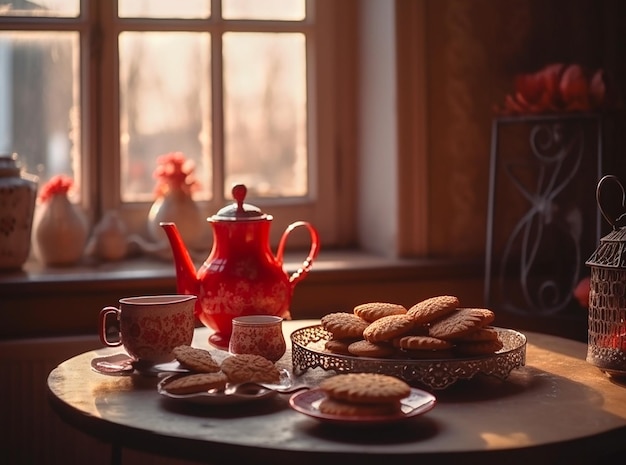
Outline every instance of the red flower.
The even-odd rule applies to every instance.
[[[40,202],[45,202],[49,200],[52,196],[60,194],[67,195],[68,191],[73,187],[73,179],[68,176],[64,175],[56,175],[51,178],[48,182],[43,185],[40,191],[39,198]]]
[[[574,296],[578,301],[580,305],[584,308],[589,308],[590,281],[590,277],[584,277],[578,284],[575,288],[573,292]]]
[[[514,93],[505,97],[504,107],[495,109],[497,113],[508,115],[515,114],[537,114],[559,112],[576,112],[593,111],[607,108],[613,103],[608,99],[606,73],[601,69],[591,73],[578,64],[553,63],[534,73],[516,75],[514,79]]]
[[[194,190],[198,188],[199,184],[194,174],[195,164],[192,160],[188,160],[182,152],[171,152],[157,157],[157,166],[152,176],[158,181],[155,190],[157,197],[164,196],[168,192],[176,189],[180,189],[189,194]]]

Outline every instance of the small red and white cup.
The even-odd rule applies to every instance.
[[[248,315],[233,318],[232,323],[232,331],[229,344],[229,352],[233,354],[249,354],[260,355],[274,362],[280,359],[286,353],[286,344],[282,329],[282,317],[270,315]]]

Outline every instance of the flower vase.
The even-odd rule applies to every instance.
[[[203,250],[206,246],[207,228],[205,219],[202,215],[198,206],[194,201],[189,193],[181,189],[173,189],[156,199],[150,210],[148,218],[148,231],[152,239],[158,243],[163,244],[168,244],[167,238],[160,224],[162,222],[171,222],[175,223],[180,233],[183,240],[189,249],[198,250]],[[169,245],[167,248],[169,252]]]
[[[11,270],[20,269],[26,261],[30,252],[31,244],[31,234],[38,184],[37,178],[22,172],[18,159],[16,154],[6,155],[0,155],[0,270]]]
[[[60,193],[51,196],[46,202],[40,204],[37,211],[34,230],[34,249],[36,255],[45,266],[67,266],[75,264],[82,258],[88,235],[88,225],[85,217],[70,201],[65,193]]]

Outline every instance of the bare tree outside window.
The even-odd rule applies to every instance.
[[[318,1],[329,7],[326,0],[141,0],[95,1],[73,0],[0,0],[0,152],[17,152],[28,171],[39,175],[42,184],[58,173],[72,177],[76,188],[73,201],[83,205],[94,225],[108,210],[118,210],[133,233],[142,233],[150,206],[155,198],[153,173],[159,156],[171,152],[182,152],[193,161],[200,187],[192,196],[209,215],[232,200],[231,188],[234,183],[246,183],[249,201],[263,207],[263,201],[287,212],[282,221],[318,217],[329,208],[317,210],[319,147],[317,106],[311,101],[318,72],[327,72],[328,61],[312,67],[317,34],[314,11]],[[333,199],[331,191],[322,191],[326,199]],[[324,157],[333,157],[327,149]]]

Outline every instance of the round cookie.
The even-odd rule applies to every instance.
[[[358,305],[353,309],[353,313],[365,320],[369,322],[372,322],[385,316],[400,314],[406,314],[407,310],[403,305],[383,302],[372,302]]]
[[[351,355],[362,357],[385,358],[395,353],[394,347],[387,343],[375,343],[365,340],[361,340],[352,343],[348,346],[348,350]]]
[[[460,338],[482,327],[489,325],[495,319],[495,315],[491,310],[482,308],[459,308],[454,312],[442,318],[431,323],[429,330],[429,335],[438,338],[448,340]]]
[[[363,332],[369,323],[353,313],[341,312],[325,314],[321,319],[322,327],[333,335],[333,339],[359,339],[363,337]]]
[[[449,360],[455,358],[457,354],[454,350],[454,347],[449,349],[427,350],[422,350],[400,349],[400,356],[405,359],[414,360]]]
[[[187,345],[182,345],[174,348],[172,352],[175,357],[182,366],[192,371],[202,373],[214,373],[220,371],[220,366],[213,358],[210,352],[206,350],[192,347]]]
[[[453,312],[458,308],[460,304],[459,300],[456,296],[442,295],[426,299],[413,305],[406,313],[413,317],[417,324],[425,324],[445,316]]]
[[[213,389],[224,389],[228,380],[226,375],[220,371],[216,373],[197,373],[178,377],[164,385],[164,389],[168,392],[172,394],[180,395],[197,393],[207,391]]]
[[[453,344],[449,341],[428,336],[401,336],[403,337],[396,338],[392,341],[394,346],[402,349],[413,350],[439,350],[452,348]]]
[[[460,342],[471,342],[490,341],[498,339],[498,333],[496,329],[490,326],[481,327],[457,339]]]
[[[249,382],[264,383],[279,383],[281,374],[273,362],[261,356],[252,354],[240,354],[229,356],[222,361],[221,368],[228,378],[229,381],[236,384]]]
[[[416,324],[408,331],[404,334],[402,335],[411,336],[428,336],[428,325],[424,325]]]
[[[370,342],[375,342],[390,341],[397,337],[405,334],[415,326],[415,322],[413,318],[406,314],[401,314],[399,315],[391,315],[383,317],[369,324],[363,332],[363,338]]]
[[[347,373],[333,376],[320,381],[319,388],[325,392],[328,397],[336,400],[361,404],[378,404],[399,401],[410,394],[411,390],[410,386],[404,381],[392,376],[374,373]]]
[[[465,342],[457,344],[455,348],[455,352],[462,356],[476,356],[493,354],[502,349],[504,345],[500,339],[470,342]]]
[[[326,342],[324,346],[325,350],[331,353],[341,355],[352,355],[348,349],[349,345],[356,341],[352,339],[345,340],[347,339],[337,340],[339,339],[331,339]]]
[[[326,397],[320,401],[318,408],[320,412],[328,415],[349,416],[376,416],[393,414],[399,412],[401,406],[399,402],[394,402],[378,404],[359,404],[341,401]]]

